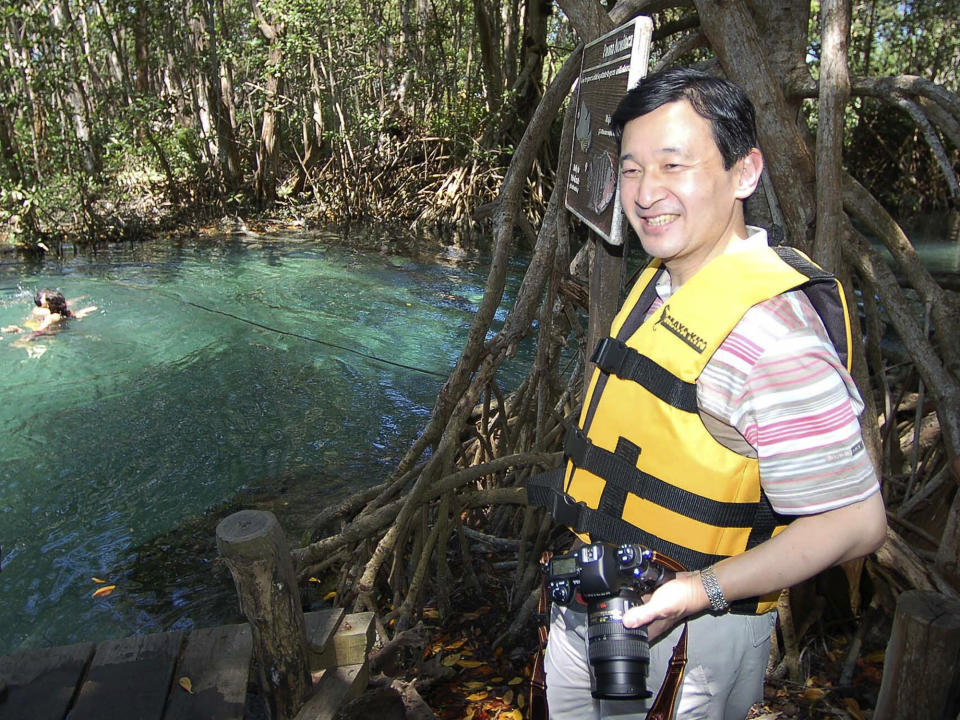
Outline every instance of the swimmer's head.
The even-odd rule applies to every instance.
[[[61,292],[57,290],[46,289],[42,289],[37,291],[34,297],[34,302],[37,307],[45,307],[49,309],[51,313],[57,313],[65,317],[69,316],[70,312],[67,306],[67,301]]]

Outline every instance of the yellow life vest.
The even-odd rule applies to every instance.
[[[843,362],[849,367],[850,324],[840,282],[795,249],[766,247],[716,257],[680,288],[650,318],[644,319],[656,296],[655,285],[663,267],[655,260],[642,274],[612,324],[610,336],[599,343],[593,359],[597,366],[589,385],[578,428],[570,428],[565,446],[567,468],[547,481],[532,480],[528,490],[532,503],[548,505],[556,520],[593,539],[616,543],[640,543],[668,556],[692,570],[704,568],[724,558],[739,554],[781,532],[790,518],[776,514],[761,488],[758,461],[723,446],[706,428],[697,408],[696,381],[712,355],[751,306],[790,290],[802,289],[818,312]],[[761,613],[775,606],[777,595],[734,602],[734,612]]]

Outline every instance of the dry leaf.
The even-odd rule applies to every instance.
[[[815,688],[811,687],[803,692],[802,696],[805,701],[813,703],[821,699],[826,695],[825,691],[819,688]]]
[[[324,595],[323,600],[325,601],[334,600],[336,597],[337,593],[335,591],[331,591]]]
[[[189,677],[184,676],[180,677],[178,681],[180,686],[189,693],[193,694],[192,683]]]
[[[461,657],[459,653],[451,655],[445,657],[441,660],[441,664],[446,667],[451,667],[457,663]]]
[[[103,584],[107,582],[107,581],[97,577],[92,577],[91,580],[95,583],[99,584]]]
[[[862,657],[863,662],[868,663],[883,663],[885,659],[885,650],[877,650],[879,651],[872,652]]]
[[[308,578],[308,582],[321,583],[321,580],[313,576],[312,576]]]
[[[517,695],[517,704],[520,709],[524,708],[526,704],[526,696],[522,693]]]
[[[456,664],[464,668],[476,668],[485,664],[481,661],[471,660],[459,660]]]
[[[857,720],[864,720],[864,715],[863,715],[856,699],[851,697],[843,698],[843,704],[853,717]]]
[[[477,689],[481,687],[485,687],[486,683],[478,681],[469,681],[464,683],[464,687],[469,690],[473,690]]]
[[[450,650],[456,650],[462,647],[466,642],[466,638],[462,638],[445,646],[445,649]]]
[[[512,710],[503,712],[498,716],[499,720],[523,720],[523,716],[522,712],[518,709],[514,709]]]
[[[510,685],[516,685],[520,684],[524,682],[523,678],[518,676],[513,678],[509,680],[507,684]]]
[[[479,692],[468,695],[466,699],[469,701],[474,702],[480,701],[485,699],[488,697],[489,693],[485,691]]]
[[[98,589],[92,593],[92,597],[95,598],[104,597],[110,595],[116,587],[116,585],[108,585]]]
[[[502,698],[503,702],[508,705],[512,703],[514,696],[514,692],[512,689],[508,689],[504,694]]]

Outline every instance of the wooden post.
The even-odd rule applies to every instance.
[[[891,635],[886,652],[885,665],[874,720],[956,720],[960,711],[960,601],[931,590],[915,590],[902,593],[898,599]]]
[[[271,720],[293,720],[311,689],[304,615],[301,606],[293,564],[283,531],[274,515],[266,511],[244,510],[227,517],[218,524],[216,532],[218,550],[231,571],[238,593],[241,609],[250,624],[261,686]]]

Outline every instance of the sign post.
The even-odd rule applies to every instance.
[[[576,127],[565,203],[567,208],[612,245],[622,245],[623,218],[619,195],[619,167],[618,142],[610,127],[610,118],[624,94],[646,74],[652,33],[652,20],[642,16],[634,19],[585,46],[578,85]]]

